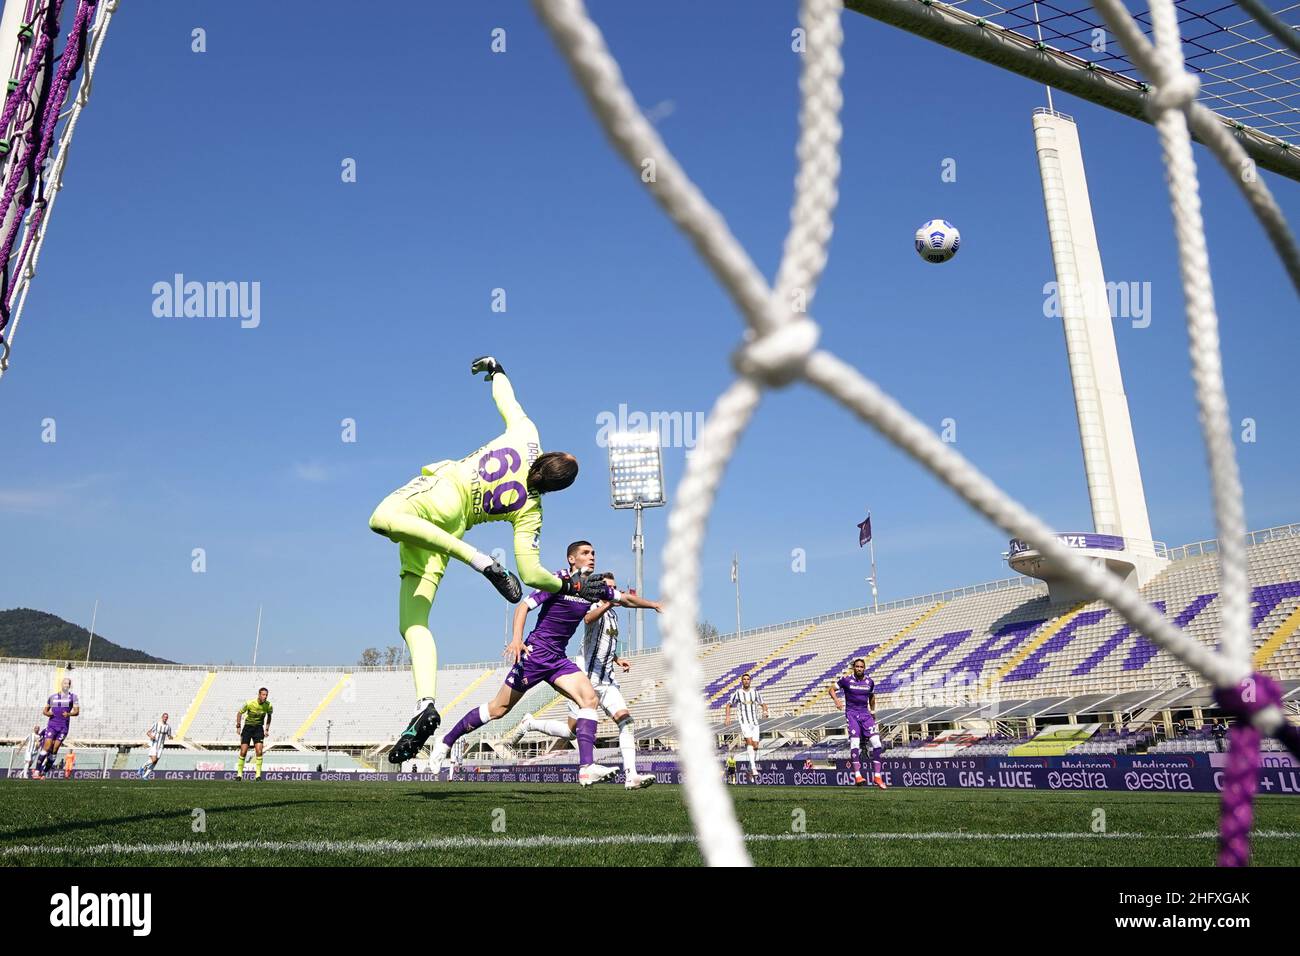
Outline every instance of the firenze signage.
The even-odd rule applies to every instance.
[[[1071,549],[1093,549],[1117,551],[1125,551],[1125,542],[1122,536],[1093,533],[1059,533],[1054,536],[1060,544]],[[1033,549],[1032,545],[1019,539],[1012,539],[1009,546],[1011,557]]]

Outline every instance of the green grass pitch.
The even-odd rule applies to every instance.
[[[630,793],[617,786],[422,784],[393,783],[84,781],[0,781],[0,865],[327,865],[695,865],[701,862],[678,787],[661,785]],[[834,788],[733,787],[732,792],[754,862],[765,865],[1210,866],[1215,859],[1218,797],[1113,793],[988,792],[935,789],[854,790]],[[1300,800],[1265,796],[1256,801],[1255,864],[1300,867]]]

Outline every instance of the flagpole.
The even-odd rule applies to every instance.
[[[738,560],[738,556],[733,553],[733,561],[732,578],[735,585],[736,597],[736,635],[738,639],[741,632],[741,607],[739,583]]]
[[[99,601],[97,597],[94,604],[94,608],[92,614],[92,621],[89,632],[86,657],[85,661],[88,663],[90,659],[92,645],[94,636],[97,617],[97,610]]]
[[[878,611],[878,594],[876,576],[876,564],[874,550],[874,537],[871,525],[871,513],[869,510],[865,519],[858,525],[859,533],[859,549],[864,544],[870,545],[871,574],[868,580],[871,586],[873,603],[872,603],[873,613]]]
[[[874,552],[874,538],[868,542],[871,564],[871,574],[870,579],[873,601],[873,612],[878,610],[878,596],[877,583],[876,564]]]
[[[255,644],[253,654],[253,666],[256,666],[259,644],[260,646],[260,634],[262,619],[262,605],[259,604],[259,608],[255,638]]]

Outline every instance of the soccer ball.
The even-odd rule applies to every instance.
[[[925,260],[932,263],[943,263],[954,257],[960,246],[960,233],[953,224],[945,220],[933,219],[922,224],[915,233],[915,245],[917,253]]]

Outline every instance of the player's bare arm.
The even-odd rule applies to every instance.
[[[842,710],[844,709],[844,705],[839,698],[834,685],[830,685],[828,688],[828,692],[837,709]]]
[[[512,624],[512,638],[506,650],[508,660],[513,664],[517,664],[527,652],[523,637],[527,616],[530,609],[526,603],[516,604]]]
[[[618,602],[620,606],[653,610],[658,613],[662,611],[662,606],[661,602],[651,600],[629,593],[622,593]]]
[[[606,601],[602,600],[592,605],[591,609],[585,614],[583,620],[584,624],[590,624],[602,616],[613,606],[613,602]]]

